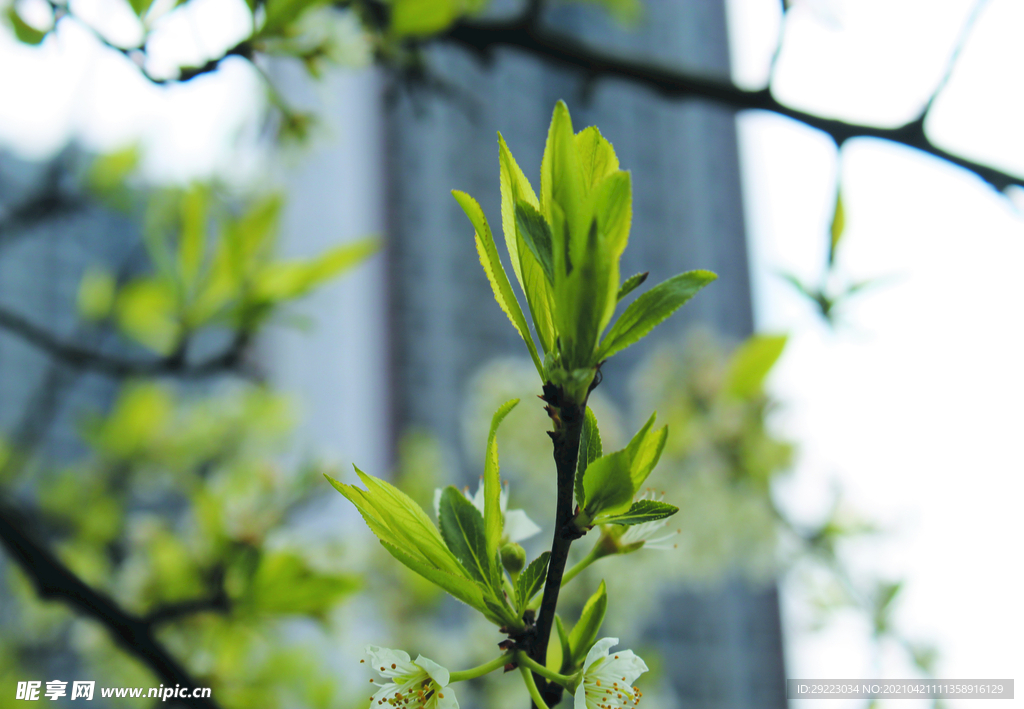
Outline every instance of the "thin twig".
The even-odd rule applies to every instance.
[[[588,77],[624,79],[636,85],[644,86],[667,98],[674,99],[702,98],[736,110],[764,110],[785,116],[826,133],[840,146],[852,138],[876,138],[909,146],[971,171],[998,190],[1014,185],[1024,187],[1024,178],[949,152],[931,142],[924,130],[924,116],[894,128],[885,128],[828,118],[802,111],[780,103],[768,88],[748,90],[737,87],[727,79],[683,71],[603,51],[575,37],[516,19],[509,21],[482,22],[470,21],[459,22],[446,32],[426,41],[462,46],[486,61],[497,46],[513,48],[533,55],[550,63],[585,73]]]
[[[83,582],[57,557],[23,531],[27,525],[21,514],[4,500],[0,499],[0,541],[32,582],[39,596],[44,599],[58,599],[103,625],[120,647],[143,662],[168,686],[177,684],[193,688],[200,686],[197,681],[155,638],[150,624],[120,608],[109,596],[94,589]],[[179,699],[186,706],[196,709],[217,709],[217,703],[210,698]]]
[[[66,342],[18,314],[0,307],[0,327],[39,349],[73,369],[92,371],[116,378],[132,376],[158,376],[171,374],[186,378],[203,378],[224,373],[236,367],[240,362],[249,338],[241,332],[224,351],[198,362],[191,363],[179,354],[158,359],[144,360],[126,358],[86,348],[71,342]]]
[[[531,658],[542,665],[546,662],[548,643],[552,629],[566,563],[572,542],[582,536],[572,528],[573,512],[573,493],[578,454],[586,407],[586,402],[580,404],[563,400],[563,391],[548,383],[544,388],[544,398],[554,416],[555,430],[550,433],[557,473],[556,513],[551,551],[542,599],[528,653]],[[535,679],[539,683],[544,700],[550,706],[556,706],[561,698],[563,688],[535,674]]]
[[[975,25],[990,0],[976,0],[971,12],[963,26],[948,61],[943,75],[927,102],[921,115],[927,115],[938,96],[947,85],[958,62],[963,49],[966,44]]]

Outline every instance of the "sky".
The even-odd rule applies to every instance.
[[[813,520],[840,487],[846,503],[882,524],[885,538],[846,548],[852,564],[882,578],[905,579],[895,618],[908,637],[933,641],[940,649],[939,675],[948,678],[1013,678],[1024,670],[1021,547],[1024,531],[1020,506],[1024,485],[1020,430],[1024,429],[1020,265],[1024,260],[1024,219],[1013,202],[970,174],[912,150],[874,140],[850,141],[839,155],[829,139],[787,119],[751,111],[738,119],[758,328],[792,334],[770,387],[784,407],[774,424],[800,447],[795,475],[776,494],[795,515]],[[807,0],[794,5],[772,83],[777,97],[790,105],[834,117],[892,127],[915,117],[939,84],[974,2],[944,2]],[[1019,60],[1019,30],[1024,24],[1024,2],[993,0],[983,7],[926,125],[930,136],[944,147],[1024,175],[1024,72]],[[887,650],[882,668],[873,666],[864,621],[850,614],[824,632],[810,632],[796,593],[788,593],[785,604],[788,677],[826,678],[915,677],[900,653]],[[842,189],[848,226],[838,253],[839,275],[847,284],[879,277],[879,285],[849,301],[833,331],[778,274],[791,273],[812,284],[822,277],[837,180]],[[729,0],[735,80],[757,87],[766,81],[778,31],[778,11],[757,0]],[[971,702],[950,700],[950,707],[969,707]],[[825,706],[841,709],[844,702],[827,701]]]
[[[837,486],[848,503],[885,527],[884,538],[844,550],[858,569],[907,581],[897,607],[897,620],[908,636],[936,642],[941,651],[939,674],[948,678],[1015,677],[1024,666],[1020,541],[1024,536],[1020,431],[1024,429],[1020,267],[1024,254],[1024,196],[1002,196],[968,173],[911,150],[873,140],[851,140],[839,155],[829,139],[790,120],[752,111],[738,117],[757,327],[766,332],[790,332],[790,342],[770,385],[783,407],[773,425],[800,446],[795,473],[776,492],[792,514],[810,520],[827,508]],[[137,142],[144,147],[144,172],[153,179],[173,181],[215,175],[238,180],[259,170],[261,157],[248,148],[260,131],[261,77],[244,61],[226,61],[221,72],[166,90],[143,80],[128,59],[102,50],[90,34],[66,22],[40,49],[25,48],[0,31],[0,65],[18,68],[0,74],[0,147],[28,158],[45,158],[72,138],[100,152]],[[796,0],[784,29],[784,48],[771,68],[780,31],[779,0],[728,0],[734,79],[744,87],[762,87],[771,73],[773,92],[788,105],[829,116],[892,127],[915,117],[941,82],[975,4],[974,0]],[[930,136],[947,148],[1024,175],[1024,69],[1018,51],[1024,4],[1018,0],[991,0],[984,4],[926,124]],[[872,666],[861,620],[845,615],[828,632],[810,633],[795,590],[784,589],[788,677],[852,678],[913,676],[899,653],[888,653],[882,667]],[[243,0],[192,0],[188,11],[157,21],[165,57],[149,69],[160,74],[176,59],[198,64],[245,33]],[[812,283],[823,273],[827,232],[838,182],[842,185],[848,225],[838,254],[838,281],[881,280],[843,307],[833,330],[778,275],[784,271]],[[131,38],[140,27],[111,0],[75,0],[76,12],[101,18],[109,37]]]

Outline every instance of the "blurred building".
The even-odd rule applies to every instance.
[[[77,290],[83,273],[88,266],[119,267],[124,274],[142,263],[137,224],[130,216],[101,204],[85,187],[81,178],[84,161],[77,151],[70,148],[46,163],[35,163],[0,154],[0,308],[57,339],[111,351],[121,345],[99,339],[97,333],[82,325],[77,309]],[[117,388],[109,379],[65,366],[42,355],[40,348],[0,327],[0,430],[15,440],[41,439],[48,455],[62,462],[72,460],[84,451],[78,439],[76,425],[84,412],[106,407]]]

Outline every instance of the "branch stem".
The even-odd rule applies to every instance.
[[[545,662],[563,576],[571,543],[581,535],[572,527],[573,513],[573,487],[580,441],[587,401],[577,402],[565,396],[564,391],[548,383],[544,388],[545,398],[549,405],[556,429],[551,433],[557,476],[556,512],[550,559],[542,598],[533,636],[528,653],[533,660],[542,666]],[[549,705],[556,705],[561,697],[562,687],[544,681],[542,685],[544,697]]]
[[[12,559],[16,561],[35,587],[37,594],[44,599],[59,599],[79,612],[104,626],[121,649],[139,659],[167,685],[178,684],[195,688],[200,684],[156,639],[150,625],[143,620],[125,611],[108,596],[86,584],[77,576],[54,554],[23,531],[26,525],[22,515],[6,501],[0,499],[0,540]],[[215,709],[217,705],[212,698],[190,698],[180,700],[193,709]]]
[[[537,662],[523,652],[518,652],[515,657],[516,662],[529,668],[534,674],[539,675],[566,688],[570,686],[574,679],[574,677],[557,673],[545,666]]]
[[[600,544],[597,544],[586,556],[565,572],[561,584],[563,588],[581,572],[597,560],[606,555],[600,552]]]
[[[533,675],[525,666],[521,665],[520,670],[534,705],[538,709],[550,709],[540,694],[537,686],[534,680]]]
[[[461,671],[451,672],[449,681],[453,683],[478,678],[507,665],[512,659],[511,655],[505,654],[479,666]]]

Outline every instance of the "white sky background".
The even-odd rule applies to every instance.
[[[936,641],[942,652],[939,674],[948,678],[1024,677],[1021,561],[1024,427],[1020,273],[1024,259],[1024,220],[1011,204],[969,174],[912,151],[870,140],[851,141],[843,151],[841,171],[849,224],[839,256],[840,275],[852,282],[880,276],[890,280],[848,303],[837,331],[826,329],[807,303],[775,275],[784,270],[812,282],[822,273],[838,165],[835,146],[814,131],[773,115],[749,113],[739,118],[758,326],[793,334],[771,386],[786,407],[777,424],[801,449],[797,474],[780,492],[796,514],[810,518],[827,507],[834,481],[840,482],[850,504],[890,528],[889,541],[849,550],[858,565],[908,581],[896,617],[909,636]],[[128,60],[105,51],[85,32],[68,23],[40,49],[25,48],[0,31],[0,147],[28,158],[47,157],[73,137],[92,149],[109,150],[140,140],[145,149],[144,170],[155,178],[172,181],[217,174],[240,178],[261,169],[260,156],[247,148],[259,130],[260,79],[244,61],[227,61],[219,73],[171,88],[155,87],[140,77]],[[974,0],[801,0],[789,19],[773,85],[777,97],[793,106],[849,120],[895,126],[915,116],[941,77]],[[945,147],[1024,175],[1024,68],[1020,53],[1024,3],[1019,0],[990,0],[926,126]],[[825,633],[807,633],[798,606],[787,603],[789,677],[873,677],[863,629],[852,616]],[[242,0],[192,0],[190,14],[163,21],[164,44],[186,63],[200,63],[244,34]],[[735,80],[748,87],[764,85],[779,29],[779,0],[729,0]],[[140,31],[130,14],[103,14],[111,39]],[[885,677],[912,676],[909,668],[895,653],[880,670]],[[74,0],[77,12],[102,14],[108,0]]]
[[[850,504],[888,528],[888,538],[847,550],[856,564],[882,577],[907,580],[895,616],[908,637],[936,642],[941,652],[938,675],[948,678],[1024,678],[1021,557],[1024,430],[1020,271],[1024,260],[1024,220],[1009,201],[967,173],[916,152],[873,140],[850,141],[842,152],[841,171],[833,143],[821,134],[776,116],[748,112],[739,119],[758,328],[793,333],[771,387],[785,407],[777,426],[800,446],[797,474],[778,492],[794,513],[810,518],[826,508],[836,480]],[[791,13],[773,84],[777,97],[793,106],[834,117],[892,126],[916,117],[941,77],[974,0],[803,0]],[[1024,67],[1019,58],[1024,2],[992,0],[977,21],[948,85],[927,122],[929,134],[947,148],[1024,175]],[[788,677],[814,678],[914,677],[900,653],[887,652],[882,668],[872,666],[865,623],[851,614],[823,633],[807,631],[806,615],[790,596],[786,603]],[[788,271],[813,284],[823,273],[837,170],[841,173],[848,225],[837,263],[849,283],[881,276],[888,281],[848,302],[836,332],[825,327],[807,302],[775,274]],[[760,87],[766,81],[779,26],[778,0],[729,0],[735,78],[745,86]],[[818,702],[833,709],[863,702]],[[950,700],[951,707],[971,707],[978,702]],[[917,702],[890,701],[889,705],[911,709]]]

